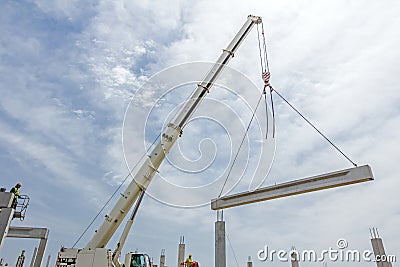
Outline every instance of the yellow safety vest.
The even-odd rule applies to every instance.
[[[18,188],[17,187],[13,187],[10,192],[13,193],[14,193],[14,199],[18,199],[19,195],[19,193],[20,193]]]

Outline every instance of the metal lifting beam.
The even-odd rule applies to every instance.
[[[362,166],[351,168],[329,173],[292,181],[266,187],[251,191],[230,195],[220,198],[211,200],[211,210],[218,210],[233,207],[264,201],[311,192],[332,188],[374,180],[372,171],[369,165]]]

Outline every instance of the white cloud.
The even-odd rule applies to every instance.
[[[154,73],[171,65],[194,60],[214,61],[240,27],[249,13],[261,15],[264,19],[273,85],[358,163],[371,163],[376,179],[367,185],[360,185],[244,207],[226,211],[227,228],[241,265],[250,254],[255,261],[255,253],[267,242],[275,247],[288,249],[294,244],[299,248],[325,248],[343,235],[356,247],[368,248],[368,227],[378,226],[390,252],[398,251],[397,236],[398,208],[396,204],[397,173],[399,112],[398,105],[398,53],[399,4],[394,1],[385,2],[327,1],[276,2],[268,1],[227,2],[199,1],[194,3],[151,1],[103,1],[86,3],[74,1],[41,1],[26,5],[3,4],[8,16],[2,16],[0,30],[5,41],[0,44],[1,64],[0,88],[1,150],[5,164],[11,166],[4,174],[28,175],[29,165],[36,171],[34,177],[49,177],[36,180],[44,187],[60,182],[66,189],[51,185],[50,199],[61,194],[92,199],[82,207],[60,204],[68,210],[61,215],[53,203],[35,193],[35,197],[49,218],[52,232],[60,234],[49,238],[67,238],[57,222],[57,216],[67,220],[66,212],[80,218],[69,227],[75,231],[86,224],[113,188],[106,188],[107,184],[115,184],[126,172],[121,143],[121,128],[126,105],[137,90]],[[162,246],[167,248],[167,265],[175,265],[177,236],[185,234],[191,251],[202,265],[212,265],[214,213],[205,208],[190,210],[175,209],[147,199],[139,215],[133,235],[126,248],[140,245],[156,258]],[[277,155],[270,177],[266,184],[302,177],[349,166],[347,162],[275,96],[277,127]],[[256,35],[253,30],[230,64],[261,85]],[[132,134],[132,154],[143,147],[142,132]],[[24,14],[18,22],[11,18],[17,12]],[[24,190],[37,187],[28,183]],[[54,254],[57,247],[51,247],[48,251]],[[229,251],[229,264],[233,264],[232,255]],[[147,91],[146,100],[153,97]],[[240,132],[233,139],[240,139]],[[161,235],[160,244],[155,241]]]

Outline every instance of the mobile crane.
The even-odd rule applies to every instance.
[[[160,139],[153,149],[111,211],[95,234],[83,249],[73,248],[64,248],[59,252],[56,264],[56,267],[62,266],[71,267],[111,267],[115,266],[136,267],[133,262],[142,261],[140,267],[151,267],[151,263],[147,254],[130,253],[126,254],[124,264],[118,263],[118,257],[120,253],[124,242],[129,231],[129,227],[127,227],[122,236],[118,245],[118,253],[113,253],[105,247],[135,202],[137,202],[134,214],[135,214],[142,198],[144,193],[161,164],[178,138],[182,135],[183,129],[189,120],[225,67],[234,55],[238,48],[254,25],[262,22],[261,17],[249,15],[245,23],[239,31],[208,72],[203,80],[177,115],[167,126],[166,130],[162,134]],[[132,223],[134,215],[129,219]]]

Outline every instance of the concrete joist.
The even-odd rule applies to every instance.
[[[332,188],[374,180],[372,171],[369,165],[363,165],[365,166],[356,167],[310,177],[261,188],[256,190],[226,196],[221,198],[211,200],[211,209],[217,210],[254,203],[264,201],[301,194]]]
[[[9,229],[7,237],[16,238],[23,238],[42,239],[47,239],[48,237],[49,231],[47,228],[43,228],[23,227],[12,227],[12,225]]]

